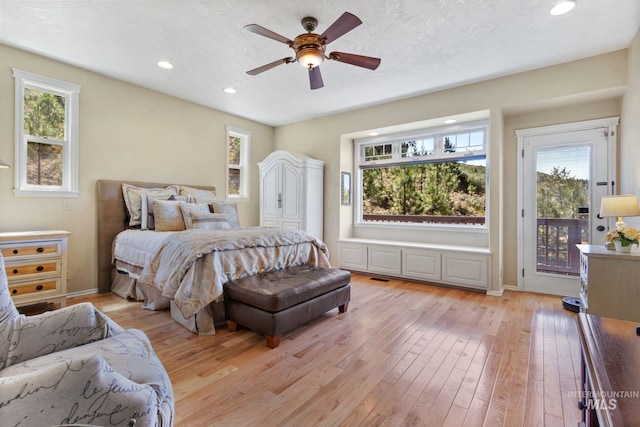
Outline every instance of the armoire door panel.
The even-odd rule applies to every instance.
[[[264,226],[270,225],[279,226],[278,217],[279,219],[278,195],[279,191],[279,167],[274,167],[268,171],[262,176],[261,180],[263,195],[261,199],[261,225]]]
[[[282,192],[281,196],[282,200],[282,220],[300,220],[301,196],[302,178],[299,169],[298,169],[287,163],[282,163],[282,184],[281,186]]]

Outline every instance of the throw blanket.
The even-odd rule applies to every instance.
[[[142,271],[140,281],[160,289],[163,295],[173,300],[186,319],[193,316],[212,302],[222,300],[223,284],[229,280],[257,274],[261,272],[275,270],[304,264],[329,267],[328,252],[324,243],[302,231],[277,228],[267,228],[256,227],[234,230],[188,230],[175,234],[164,240]]]

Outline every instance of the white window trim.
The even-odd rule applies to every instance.
[[[403,228],[408,230],[413,229],[432,229],[442,231],[451,231],[470,230],[482,233],[486,233],[488,229],[489,194],[488,177],[487,175],[487,191],[485,201],[485,223],[481,225],[451,224],[409,223],[399,223],[391,222],[379,223],[363,221],[363,215],[362,170],[360,166],[365,163],[362,159],[364,145],[370,145],[399,142],[409,140],[413,138],[423,138],[446,133],[456,133],[483,128],[485,132],[485,150],[473,153],[473,155],[484,155],[486,159],[486,169],[489,170],[489,155],[488,151],[490,134],[489,129],[489,119],[477,120],[479,121],[464,122],[448,126],[441,126],[421,129],[405,132],[358,139],[354,140],[354,169],[353,194],[354,207],[353,212],[354,226],[358,228]],[[415,162],[416,159],[401,159],[394,149],[393,160],[387,160],[366,162],[367,165],[377,166],[396,165]],[[441,161],[456,160],[461,160],[466,156],[458,154],[440,154],[430,158]],[[441,145],[437,149],[442,149]]]
[[[15,196],[38,197],[78,197],[79,193],[78,176],[78,135],[79,113],[79,97],[81,86],[21,70],[13,68],[13,76],[15,80],[15,185],[14,192]],[[24,88],[32,88],[65,97],[65,132],[66,142],[63,152],[63,169],[62,186],[40,186],[27,184],[27,145],[24,132]]]
[[[227,199],[239,201],[250,199],[250,151],[251,133],[252,132],[228,125],[226,127],[226,157],[227,161],[226,180],[226,184],[225,188]],[[237,167],[233,165],[230,165],[229,146],[229,139],[231,136],[240,138],[240,165]],[[240,195],[229,195],[229,178],[228,169],[230,168],[236,168],[240,170]]]

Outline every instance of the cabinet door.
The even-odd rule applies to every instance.
[[[262,172],[261,179],[260,198],[261,196],[260,215],[260,226],[280,226],[279,219],[279,200],[278,202],[280,191],[280,165],[275,165],[275,166]]]
[[[302,178],[300,169],[286,162],[282,162],[281,186],[282,207],[280,211],[282,226],[286,228],[295,229],[303,229],[301,210],[302,208]]]
[[[339,244],[340,259],[339,264],[341,268],[358,270],[359,271],[367,271],[367,245],[345,244]]]
[[[425,280],[441,281],[441,254],[437,251],[417,249],[404,249],[402,252],[402,275],[406,277]]]
[[[464,253],[444,252],[442,255],[442,281],[457,285],[477,288],[482,289],[487,289],[488,285],[488,256]]]
[[[384,274],[393,275],[397,276],[401,274],[401,249],[396,247],[374,246],[368,246],[368,270],[371,272],[376,272]]]

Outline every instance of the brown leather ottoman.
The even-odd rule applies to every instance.
[[[312,267],[305,265],[260,274],[230,281],[224,284],[224,296],[225,314],[229,331],[236,331],[238,324],[265,334],[268,347],[273,348],[278,346],[282,334],[338,306],[340,314],[346,312],[350,298],[350,273],[339,269],[320,267]]]

